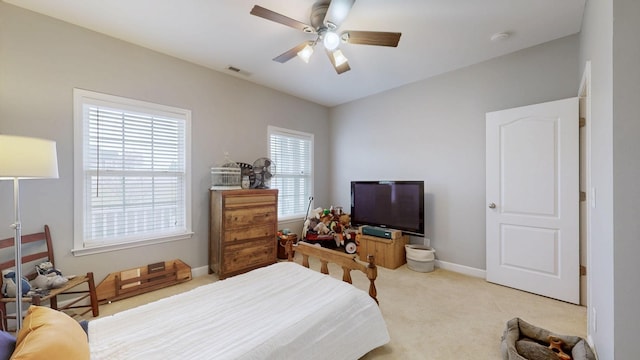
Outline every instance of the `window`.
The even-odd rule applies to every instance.
[[[276,172],[271,181],[271,187],[279,189],[278,208],[278,216],[280,220],[295,218],[302,218],[306,216],[309,198],[313,191],[313,134],[304,133],[270,126],[268,128],[270,157],[276,165]]]
[[[179,239],[191,236],[190,201],[190,111],[78,89],[74,89],[74,123],[75,157],[74,170],[75,178],[74,255],[80,255]]]

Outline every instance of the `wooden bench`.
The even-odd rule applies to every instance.
[[[35,295],[22,297],[22,302],[30,303],[34,305],[40,305],[44,302],[49,302],[51,308],[58,310],[66,310],[79,308],[85,310],[78,315],[84,315],[90,311],[94,317],[99,316],[99,310],[94,280],[92,271],[82,275],[78,275],[71,279],[59,288],[49,289],[47,293],[41,296]],[[25,276],[30,282],[38,275],[35,269],[35,265],[48,261],[52,263],[55,269],[55,264],[51,237],[49,227],[45,224],[43,232],[32,234],[22,235],[22,262],[24,270],[32,266],[33,271],[24,271]],[[7,303],[15,303],[16,299],[4,297],[0,290],[0,309],[3,329],[7,330],[7,318],[15,319],[15,316],[7,316]],[[0,240],[0,253],[5,260],[9,253],[14,254],[14,237]],[[16,267],[14,255],[11,255],[11,260],[0,263],[0,271]],[[74,295],[65,306],[58,307],[58,295]],[[83,285],[79,289],[75,288]]]

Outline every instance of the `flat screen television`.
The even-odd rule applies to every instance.
[[[399,230],[406,234],[420,236],[425,236],[424,217],[424,181],[351,181],[351,223],[356,226],[366,225]]]

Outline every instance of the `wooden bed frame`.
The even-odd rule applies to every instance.
[[[369,295],[379,304],[377,297],[377,292],[375,282],[377,275],[377,268],[375,264],[375,260],[373,255],[367,255],[368,264],[363,263],[358,260],[356,254],[348,254],[324,248],[301,241],[294,245],[291,239],[285,245],[288,261],[293,261],[293,256],[295,251],[299,252],[303,257],[302,265],[309,268],[309,255],[319,259],[321,263],[321,273],[325,274],[329,274],[328,265],[329,262],[334,263],[342,267],[343,271],[343,281],[352,284],[350,270],[358,270],[364,273],[370,281],[369,288]]]

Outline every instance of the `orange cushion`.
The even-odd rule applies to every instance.
[[[90,358],[89,346],[86,334],[78,322],[65,314],[47,307],[37,306],[30,306],[23,322],[23,326],[18,333],[15,350],[11,358],[15,360],[31,359],[66,360],[81,360]]]

